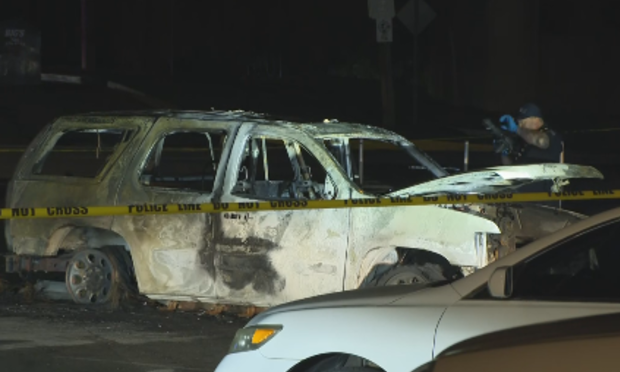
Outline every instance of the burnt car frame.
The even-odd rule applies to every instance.
[[[157,301],[184,301],[264,307],[311,296],[366,286],[442,280],[485,265],[516,247],[516,240],[534,239],[583,217],[576,214],[538,207],[480,205],[337,209],[207,214],[79,217],[79,206],[175,203],[186,205],[215,202],[293,201],[300,199],[358,199],[385,196],[430,195],[457,192],[496,192],[541,179],[551,179],[559,183],[573,177],[602,178],[601,173],[590,167],[562,164],[521,167],[501,167],[451,176],[438,164],[404,138],[392,132],[364,125],[327,121],[323,123],[294,123],[247,112],[220,112],[156,111],[97,113],[61,117],[46,127],[35,139],[21,158],[6,194],[9,208],[49,207],[59,216],[50,220],[16,219],[6,223],[5,235],[12,254],[7,259],[7,271],[65,271],[68,291],[77,303],[110,303],[119,284],[135,278],[139,292]],[[404,166],[422,171],[424,181],[408,179],[403,169],[379,169],[379,173],[360,174],[364,166],[363,152],[374,147],[405,155]],[[510,213],[544,216],[529,230],[505,222]],[[387,175],[402,187],[394,187],[381,178]]]

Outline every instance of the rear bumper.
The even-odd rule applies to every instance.
[[[35,272],[65,272],[71,258],[71,255],[50,257],[31,256],[11,255],[7,255],[5,258],[5,267],[6,273]]]

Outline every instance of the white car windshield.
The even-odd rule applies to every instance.
[[[356,137],[352,138],[334,137],[325,137],[320,139],[340,165],[344,173],[359,187],[366,193],[377,195],[385,194],[449,175],[447,171],[438,164],[431,158],[409,142],[384,139]]]

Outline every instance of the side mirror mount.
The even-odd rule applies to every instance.
[[[487,284],[489,293],[493,298],[504,299],[508,298],[512,295],[513,289],[513,274],[512,267],[504,266],[505,267],[500,267],[495,270],[490,277]]]

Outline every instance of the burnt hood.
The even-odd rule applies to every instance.
[[[386,195],[388,197],[426,195],[452,193],[489,193],[517,191],[520,186],[540,181],[553,180],[566,184],[568,179],[604,179],[603,174],[594,167],[580,165],[551,163],[549,164],[542,164],[492,167],[480,170],[441,178],[396,191]]]

